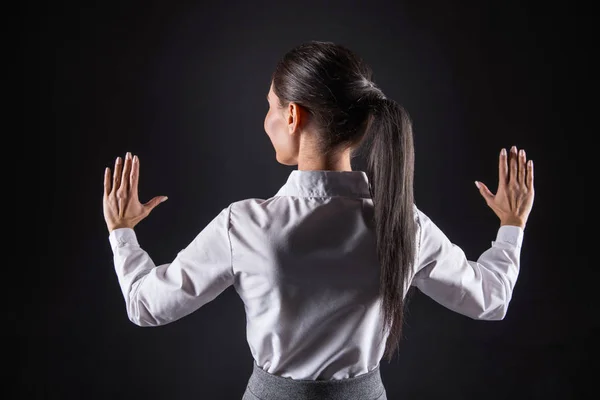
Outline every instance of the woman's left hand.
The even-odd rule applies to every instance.
[[[118,228],[133,228],[143,219],[159,204],[168,198],[165,196],[157,196],[153,198],[145,204],[141,204],[138,198],[139,164],[139,158],[136,156],[132,158],[131,152],[127,152],[125,159],[124,166],[121,157],[117,157],[111,184],[111,173],[110,168],[106,168],[104,176],[104,185],[103,208],[104,216],[109,232]]]

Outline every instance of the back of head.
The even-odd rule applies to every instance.
[[[358,55],[342,45],[321,41],[309,41],[290,50],[278,62],[272,76],[273,91],[278,96],[281,108],[293,101],[307,111],[312,122],[317,128],[317,142],[320,152],[324,154],[336,153],[350,148],[354,150],[366,142],[368,149],[368,162],[367,173],[375,211],[374,216],[378,255],[381,267],[380,287],[385,325],[382,329],[390,328],[386,349],[388,362],[397,348],[402,334],[405,282],[414,261],[416,233],[413,205],[414,151],[412,128],[409,116],[402,106],[387,97],[372,81],[372,70]]]

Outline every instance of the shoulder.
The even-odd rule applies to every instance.
[[[240,211],[248,209],[253,209],[258,207],[262,207],[264,203],[271,199],[251,198],[246,199],[238,200],[230,204],[229,207],[232,211]]]
[[[257,198],[249,198],[236,201],[231,203],[228,207],[230,211],[230,215],[240,216],[258,214],[263,214],[275,211],[282,202],[281,197],[276,196],[267,199]]]
[[[235,228],[232,235],[250,235],[254,237],[260,237],[278,226],[281,222],[287,220],[284,215],[287,215],[289,208],[289,202],[287,202],[285,197],[273,197],[268,199],[254,198],[249,198],[233,202],[228,206],[229,226]]]

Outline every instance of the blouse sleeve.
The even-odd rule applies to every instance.
[[[439,228],[421,211],[417,209],[417,220],[419,225],[417,260],[412,285],[443,306],[451,310],[474,319],[491,320],[502,320],[506,315],[519,272],[520,252],[523,239],[523,228],[518,226],[504,225],[499,228],[495,241],[491,241],[491,247],[482,253],[476,261],[467,260],[465,254],[461,248],[451,242]]]
[[[215,298],[234,282],[229,234],[229,223],[230,207],[222,210],[194,239],[187,247],[180,251],[172,262],[156,266],[146,251],[140,247],[133,229],[121,228],[110,231],[109,240],[113,253],[114,266],[125,302],[128,316],[133,323],[140,326],[155,326],[164,325],[179,319],[191,313]]]

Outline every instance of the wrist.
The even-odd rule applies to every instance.
[[[115,225],[111,225],[107,227],[109,232],[109,233],[116,229],[124,228],[128,228],[133,229],[133,226],[131,226],[123,224],[119,224]]]
[[[509,225],[514,226],[518,226],[524,229],[526,224],[525,221],[522,220],[517,218],[513,218],[509,219],[501,220],[500,225],[500,226]]]

